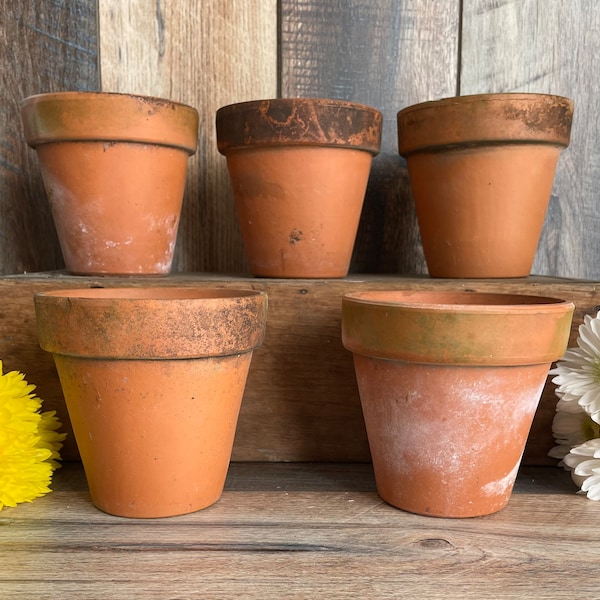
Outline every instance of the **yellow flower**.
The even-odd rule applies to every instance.
[[[33,392],[36,386],[28,384],[21,373],[14,371],[4,374],[0,360],[0,510],[5,506],[13,507],[22,502],[28,502],[50,491],[50,485],[53,471],[59,466],[59,451],[66,434],[56,432],[60,425],[54,411],[41,413],[41,401]]]

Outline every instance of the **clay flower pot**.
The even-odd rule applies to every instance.
[[[465,96],[418,104],[401,110],[397,115],[399,151],[406,159],[427,266],[431,276],[455,278],[522,277],[530,274],[542,229],[560,153],[569,143],[574,102],[566,98],[539,94],[507,93]]]
[[[53,354],[94,505],[104,512],[125,517],[164,517],[192,512],[210,506],[220,497],[227,472],[242,397],[253,350],[263,342],[268,298],[264,293],[245,290],[197,288],[139,288],[62,290],[36,294],[35,304],[40,346]]]
[[[551,363],[562,356],[567,346],[574,305],[568,302],[550,298],[495,294],[435,292],[381,291],[350,294],[343,297],[343,345],[353,353],[355,369],[378,490],[381,497],[393,506],[418,514],[445,517],[466,517],[486,515],[502,509],[509,500],[531,425]]]
[[[187,158],[197,150],[198,114],[194,108],[164,99],[124,94],[83,92],[62,92],[37,95],[24,99],[21,109],[26,141],[36,151],[67,270],[75,274],[142,274],[161,275],[170,273],[176,240],[186,178]]]
[[[219,108],[216,118],[218,149],[226,157],[242,234],[251,272],[258,276],[281,278],[338,278],[347,275],[357,231],[372,160],[380,147],[382,116],[380,112],[370,107],[337,100],[300,98],[252,101]]]

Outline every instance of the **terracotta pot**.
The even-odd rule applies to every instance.
[[[382,117],[380,112],[370,107],[337,100],[303,98],[252,101],[221,107],[216,116],[218,148],[226,157],[246,252],[252,273],[258,276],[284,278],[344,277],[348,272],[373,157],[380,149]]]
[[[196,151],[198,128],[198,112],[193,108],[164,99],[124,94],[81,92],[62,92],[32,96],[22,101],[22,117],[27,143],[36,150],[67,270],[75,274],[168,274],[171,269],[183,198],[188,157]]]
[[[266,294],[247,290],[167,287],[63,290],[36,294],[35,303],[40,345],[53,355],[94,504],[102,511],[123,517],[161,517],[188,513],[212,505],[221,495],[229,463],[237,420],[252,353],[263,342],[267,303]]]
[[[444,517],[466,517],[486,515],[502,509],[508,502],[531,425],[551,363],[562,356],[567,346],[574,305],[568,302],[550,298],[495,294],[435,292],[381,291],[350,294],[343,297],[343,345],[353,353],[356,374],[379,495],[387,502],[401,509],[419,514]]]
[[[418,104],[401,110],[397,115],[399,151],[406,159],[427,266],[431,276],[455,278],[522,277],[530,274],[544,221],[560,152],[569,142],[574,103],[569,99],[550,95],[514,93],[465,96]]]

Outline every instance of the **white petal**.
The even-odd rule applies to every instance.
[[[570,445],[558,444],[560,445],[555,446],[548,452],[548,456],[552,458],[558,459],[562,460],[569,453],[570,449]]]
[[[600,412],[600,386],[596,386],[589,391],[585,392],[583,396],[579,399],[579,405],[585,409],[587,413],[591,415]]]
[[[580,476],[589,477],[594,475],[593,469],[600,467],[600,461],[596,459],[592,459],[581,462],[576,466],[574,470],[575,474]]]
[[[594,476],[586,479],[581,486],[581,490],[584,492],[587,492],[588,499],[593,500],[600,500],[600,476]]]

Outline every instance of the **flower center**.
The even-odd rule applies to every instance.
[[[583,433],[587,440],[595,439],[600,437],[600,425],[594,421],[589,417],[586,417],[582,424]]]

